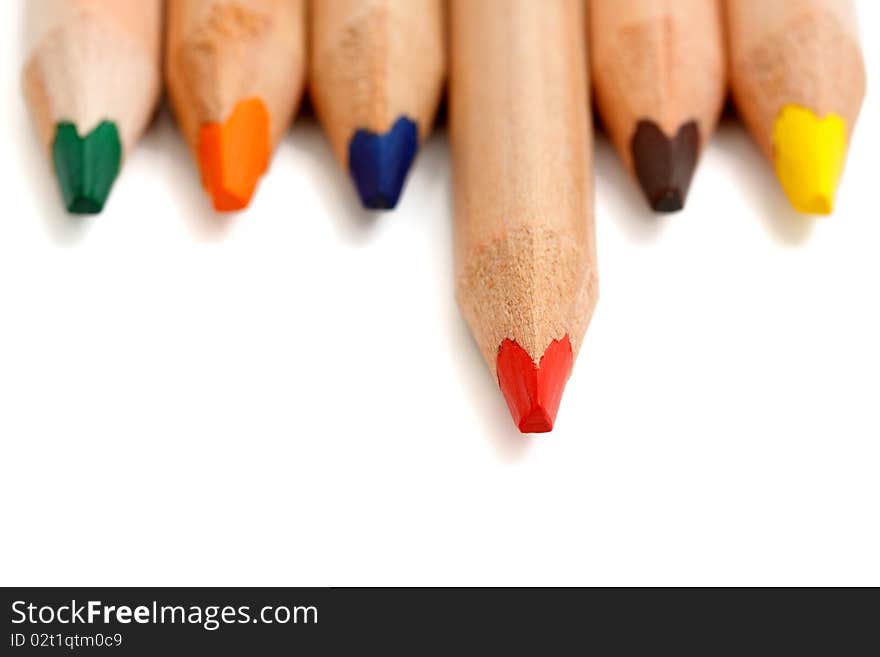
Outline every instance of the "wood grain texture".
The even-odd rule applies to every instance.
[[[732,86],[738,108],[755,139],[770,160],[773,156],[773,133],[774,123],[785,105],[794,104],[809,109],[820,117],[834,112],[846,121],[847,130],[851,131],[857,119],[865,91],[865,71],[858,39],[854,7],[849,0],[787,0],[783,2],[768,2],[764,0],[726,0],[726,15],[730,49]]]
[[[207,123],[223,123],[238,102],[254,98],[261,99],[270,115],[270,135],[273,147],[280,141],[295,114],[302,96],[306,67],[305,0],[168,0],[166,74],[169,92],[182,130],[192,149],[197,150],[200,128]]]
[[[702,145],[715,129],[726,95],[726,68],[722,13],[719,0],[590,0],[590,46],[592,78],[599,112],[615,146],[628,169],[633,172],[633,157],[630,145],[639,120],[652,120],[670,138],[674,137],[680,126],[692,120],[698,124]]]
[[[30,53],[24,72],[23,82],[26,100],[40,136],[47,150],[51,148],[58,122],[72,122],[81,134],[87,134],[104,120],[116,122],[124,153],[131,149],[149,122],[157,104],[161,88],[160,53],[162,6],[161,0],[28,0]]]
[[[592,192],[592,146],[586,66],[585,19],[581,0],[453,0],[451,4],[451,57],[450,110],[454,184],[457,299],[494,377],[499,346],[508,338],[526,350],[536,365],[552,341],[568,336],[576,356],[598,297]]]
[[[430,133],[441,96],[446,73],[445,4],[440,0],[312,0],[311,9],[310,96],[339,161],[348,170],[349,141],[357,130],[364,129],[378,134],[386,132],[399,117],[407,116],[417,124],[421,141]]]

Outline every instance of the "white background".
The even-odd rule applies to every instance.
[[[520,436],[454,302],[449,157],[445,128],[440,128],[420,155],[400,208],[391,215],[366,215],[313,118],[301,116],[282,145],[250,211],[231,217],[213,216],[183,141],[165,108],[127,164],[103,216],[76,223],[62,213],[54,179],[28,119],[20,93],[23,1],[0,2],[0,127],[3,203],[0,212],[0,583],[21,585],[714,584],[880,584],[880,160],[880,93],[870,81],[880,79],[880,2],[860,3],[870,86],[833,217],[814,221],[792,213],[768,166],[735,118],[727,117],[704,156],[683,214],[652,216],[603,136],[596,147],[596,202],[601,298],[551,435]]]

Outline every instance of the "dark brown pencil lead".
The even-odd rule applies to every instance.
[[[674,212],[682,209],[697,161],[700,140],[698,124],[694,121],[689,121],[681,126],[675,136],[671,139],[652,121],[643,120],[638,122],[631,144],[632,154],[636,175],[650,206],[657,212]]]

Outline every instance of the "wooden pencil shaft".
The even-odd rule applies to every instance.
[[[156,35],[161,35],[162,0],[28,0],[28,45],[31,50],[36,49],[51,32],[64,28],[85,14],[100,20],[109,28],[113,27],[128,35],[132,40],[145,50],[153,51],[160,45]]]
[[[765,2],[761,0],[726,0],[726,16],[730,47],[732,85],[739,108],[759,144],[769,158],[773,155],[772,137],[774,124],[785,105],[797,105],[808,109],[820,117],[833,113],[844,118],[848,131],[855,125],[864,94],[865,74],[858,38],[854,7],[850,0],[789,0],[785,2]]]
[[[103,121],[108,120],[117,124],[124,150],[128,150],[142,133],[154,110],[161,88],[160,57],[162,0],[30,0],[28,6],[30,55],[24,73],[25,93],[40,136],[47,148],[51,147],[59,121],[73,123],[82,134],[87,134]]]
[[[531,0],[453,0],[451,7],[451,134],[454,170],[457,296],[492,373],[499,346],[504,339],[514,340],[537,362],[552,341],[568,334],[576,354],[597,298],[591,172],[591,135],[586,76],[585,21],[581,0],[550,0],[538,3]]]
[[[590,0],[590,43],[592,70],[598,105],[605,124],[627,166],[633,168],[630,142],[640,120],[651,120],[671,139],[683,124],[692,120],[697,123],[702,140],[714,130],[722,107],[726,90],[726,67],[721,7],[717,0]]]
[[[347,166],[349,141],[356,130],[364,130],[379,134],[386,133],[401,116],[416,122],[420,139],[424,140],[430,132],[442,91],[446,68],[445,10],[443,0],[313,0],[311,7],[311,74],[310,79],[311,97],[340,162]]]
[[[193,148],[197,147],[201,127],[207,123],[223,123],[239,102],[256,98],[264,103],[269,113],[272,144],[277,144],[287,129],[301,97],[305,74],[305,0],[168,0],[166,73],[170,93],[183,131]]]

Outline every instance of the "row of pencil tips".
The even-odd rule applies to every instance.
[[[165,88],[215,209],[222,212],[246,208],[297,111],[305,88],[340,163],[350,174],[365,208],[395,208],[420,144],[428,137],[443,95],[447,92],[454,180],[457,298],[490,370],[497,379],[517,426],[524,432],[549,432],[598,297],[591,172],[592,129],[590,89],[613,144],[654,210],[666,212],[682,209],[699,155],[714,130],[730,89],[743,121],[768,159],[794,209],[807,214],[829,214],[865,91],[865,73],[851,0],[264,0],[34,0],[28,3],[35,35],[24,75],[25,95],[70,213],[100,213],[126,156],[143,133]]]

